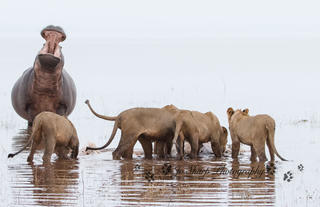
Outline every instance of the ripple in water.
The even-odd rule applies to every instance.
[[[146,160],[136,155],[134,159],[129,161],[124,160],[118,161],[113,160],[110,151],[92,155],[81,155],[77,161],[67,160],[60,160],[53,156],[51,165],[42,165],[42,152],[36,154],[34,164],[27,164],[26,159],[30,151],[26,151],[15,157],[8,165],[11,195],[10,206],[117,206],[121,205],[156,206],[197,206],[275,206],[275,178],[272,172],[267,169],[264,164],[251,163],[248,159],[250,152],[243,152],[240,156],[241,164],[231,159],[229,155],[218,160],[212,154],[204,155],[196,160],[185,159],[184,161],[179,161],[174,158],[163,160]],[[13,149],[20,149],[26,136],[20,136],[13,139]]]

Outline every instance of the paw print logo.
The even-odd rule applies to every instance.
[[[134,168],[135,170],[139,170],[141,166],[138,164],[136,164]]]
[[[277,169],[275,165],[272,163],[269,165],[270,164],[266,165],[266,169],[269,174],[274,175],[275,175],[275,170]]]
[[[145,178],[150,182],[150,181],[154,181],[154,174],[149,171],[148,170],[145,174]]]
[[[172,167],[169,163],[165,163],[162,167],[162,172],[165,176],[166,175],[170,172],[171,172]]]
[[[298,164],[298,169],[301,173],[304,169],[304,166],[301,164],[299,166]]]
[[[284,176],[283,180],[289,182],[293,179],[293,175],[291,171],[289,171],[285,173]]]

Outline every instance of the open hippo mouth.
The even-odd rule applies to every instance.
[[[61,45],[60,47],[59,43],[65,40],[66,36],[62,28],[57,26],[50,25],[45,28],[41,31],[41,35],[46,41],[46,42],[43,47],[40,51],[38,56],[40,63],[42,66],[46,66],[50,68],[54,68],[61,60],[62,56],[61,49]]]

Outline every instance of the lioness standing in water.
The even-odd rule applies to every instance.
[[[59,115],[52,112],[42,112],[35,117],[32,128],[32,133],[26,145],[22,149],[17,152],[13,154],[9,154],[7,158],[13,157],[18,154],[22,151],[28,146],[32,143],[31,149],[27,161],[32,163],[34,154],[36,150],[44,148],[43,162],[50,162],[52,153],[54,152],[59,156],[57,157],[66,158],[71,149],[71,158],[76,159],[78,155],[79,146],[79,142],[76,130],[70,120],[69,120],[64,116]]]
[[[248,109],[242,110],[244,111],[238,110],[234,111],[230,106],[227,111],[229,126],[230,133],[232,141],[232,158],[237,159],[240,147],[240,142],[247,145],[251,145],[251,161],[255,162],[258,155],[260,163],[266,161],[265,149],[265,145],[266,141],[272,162],[275,159],[274,154],[276,154],[282,161],[288,161],[280,156],[276,149],[274,144],[275,122],[273,118],[268,115],[263,114],[263,115],[250,116],[248,113],[249,111]]]

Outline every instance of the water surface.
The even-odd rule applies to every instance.
[[[78,160],[60,160],[53,156],[51,165],[42,165],[42,151],[36,154],[34,163],[30,164],[26,162],[28,150],[10,160],[8,165],[9,187],[11,198],[9,202],[11,206],[104,206],[108,205],[169,206],[192,206],[196,205],[205,206],[238,206],[242,205],[249,206],[275,206],[275,175],[264,167],[269,164],[252,163],[247,159],[250,155],[248,150],[242,151],[239,157],[240,162],[231,160],[229,152],[221,159],[215,158],[213,154],[203,154],[196,160],[191,160],[187,157],[182,161],[171,158],[164,160],[144,160],[142,151],[137,149],[133,160],[112,160],[111,149],[97,154],[85,155],[81,154]],[[20,135],[13,138],[12,149],[16,150],[22,146],[26,138]],[[251,172],[251,176],[245,172]]]

